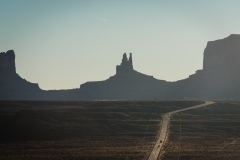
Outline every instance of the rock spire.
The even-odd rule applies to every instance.
[[[131,52],[128,60],[126,53],[124,53],[123,56],[121,65],[117,65],[116,70],[116,74],[119,75],[130,73],[132,71],[133,71],[132,57],[132,53]]]

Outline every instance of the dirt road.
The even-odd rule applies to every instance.
[[[160,135],[150,155],[148,159],[149,160],[157,160],[159,154],[164,144],[167,137],[167,133],[170,119],[171,115],[173,114],[187,110],[203,107],[214,103],[216,102],[207,101],[203,104],[194,106],[182,109],[177,110],[175,111],[169,112],[163,115],[162,125]],[[159,142],[162,141],[162,143]]]

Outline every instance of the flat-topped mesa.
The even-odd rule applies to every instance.
[[[220,72],[222,75],[223,71],[224,73],[228,72],[232,74],[236,74],[240,73],[238,71],[240,67],[240,35],[236,34],[233,34],[223,39],[208,42],[207,46],[204,52],[203,70],[208,71]]]
[[[15,54],[13,50],[10,50],[5,53],[4,52],[0,53],[0,73],[3,74],[9,73],[12,74],[16,74],[15,61]]]
[[[125,54],[124,52],[121,65],[117,65],[116,68],[116,75],[123,75],[131,73],[133,70],[132,57],[132,53],[130,53],[129,60],[127,58],[126,52]]]

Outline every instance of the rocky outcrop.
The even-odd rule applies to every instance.
[[[13,50],[10,50],[5,53],[4,52],[0,53],[0,73],[1,75],[6,74],[16,74],[15,61],[15,55]]]
[[[240,67],[240,35],[234,34],[233,34],[228,37],[220,40],[212,41],[208,42],[207,46],[204,52],[203,70],[206,71],[223,73],[230,72],[236,72]]]
[[[0,99],[3,100],[13,100],[32,99],[36,99],[39,94],[40,89],[38,85],[27,81],[19,76],[16,72],[15,61],[15,54],[13,50],[10,50],[5,53],[4,52],[0,53]]]
[[[122,75],[123,73],[123,75],[131,73],[133,70],[132,57],[132,53],[130,53],[130,56],[128,61],[127,56],[125,52],[123,55],[122,62],[119,66],[118,64],[116,68],[116,74],[118,75]]]
[[[116,74],[108,79],[104,81],[92,82],[88,82],[81,85],[80,86],[80,90],[81,98],[84,99],[90,99],[88,100],[95,99],[147,99],[155,97],[162,97],[164,96],[161,91],[165,90],[164,94],[168,93],[166,86],[168,86],[167,82],[162,80],[158,80],[153,77],[154,76],[149,76],[138,72],[133,69],[132,59],[132,55],[130,52],[130,56],[127,60],[127,56],[124,52],[121,64],[116,67]]]
[[[186,97],[190,98],[203,99],[240,99],[240,74],[239,70],[240,64],[240,35],[235,34],[223,39],[208,42],[204,52],[203,69],[198,71],[194,74],[190,76],[186,79],[178,81],[174,83],[174,87],[175,92],[171,94],[172,97],[176,97],[181,98]]]
[[[223,39],[209,42],[208,43],[204,52],[203,69],[198,71],[194,74],[185,79],[174,82],[169,82],[158,80],[150,76],[145,75],[138,72],[133,69],[132,60],[132,55],[130,54],[129,61],[124,53],[121,65],[117,66],[117,72],[114,76],[105,81],[97,82],[88,82],[80,86],[80,90],[85,99],[143,99],[156,98],[179,99],[187,98],[202,99],[240,99],[240,74],[239,70],[240,66],[240,35],[235,34]]]
[[[240,66],[240,35],[235,34],[223,39],[209,42],[206,47],[204,53],[203,69],[199,70],[194,74],[185,79],[174,82],[168,82],[156,79],[152,76],[145,75],[133,69],[132,53],[128,59],[126,53],[124,53],[121,64],[116,66],[116,74],[104,81],[88,82],[80,85],[80,89],[65,90],[43,91],[39,89],[38,85],[29,82],[23,79],[16,73],[15,64],[15,56],[13,51],[9,51],[5,53],[0,53],[0,99],[3,100],[9,99],[14,100],[71,100],[85,100],[108,99],[167,99],[181,99],[185,98],[204,99],[240,99],[240,74],[239,70]]]

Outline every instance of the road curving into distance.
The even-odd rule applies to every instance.
[[[205,101],[205,103],[203,104],[198,105],[182,109],[177,110],[170,112],[164,114],[162,118],[162,125],[159,137],[148,159],[149,160],[157,160],[158,156],[160,153],[161,149],[162,149],[165,142],[167,138],[167,134],[170,118],[172,114],[173,116],[173,114],[187,110],[194,109],[202,107],[215,103],[216,102],[209,101]],[[162,141],[162,143],[159,142]]]

